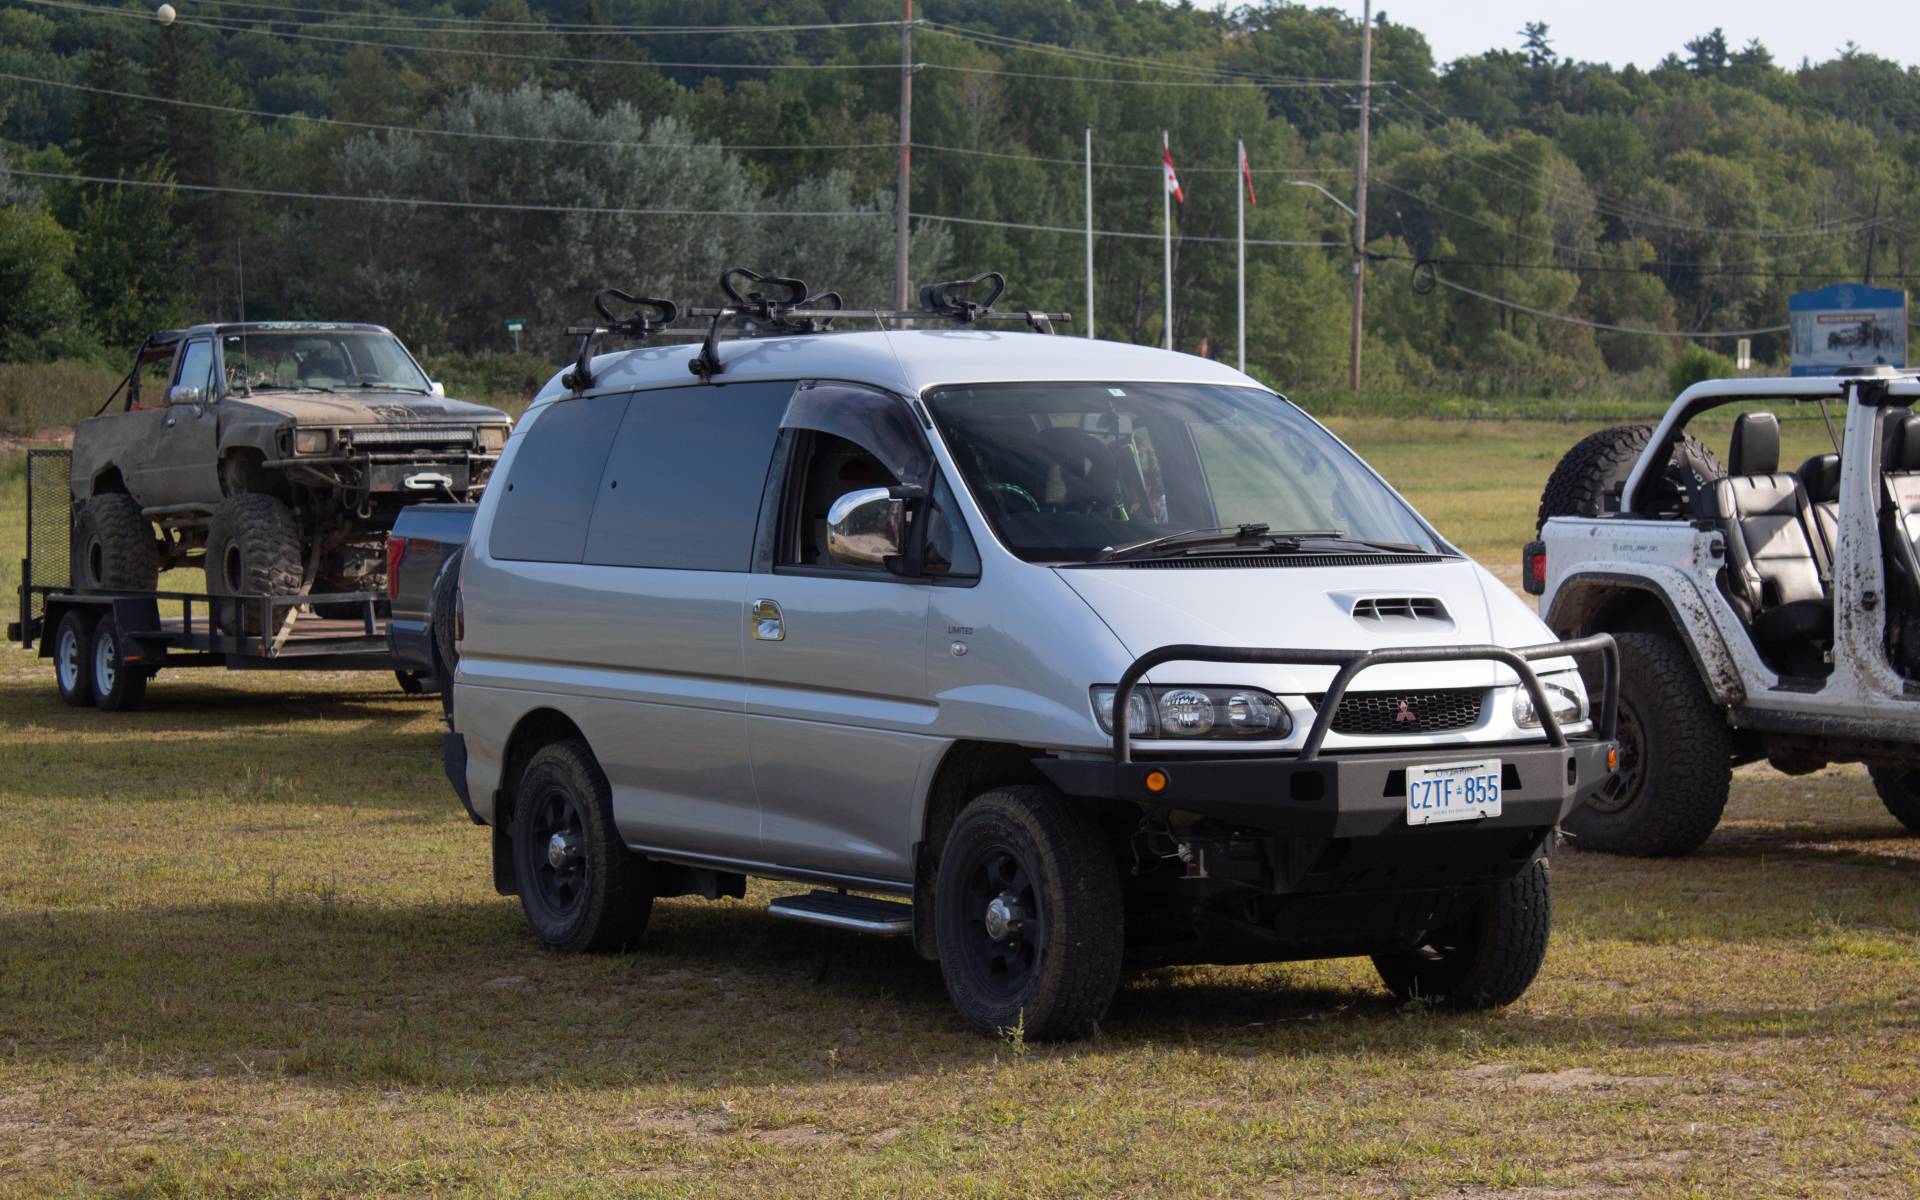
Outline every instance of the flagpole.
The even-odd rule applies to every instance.
[[[1164,344],[1166,349],[1172,350],[1174,345],[1173,326],[1171,223],[1172,200],[1171,188],[1163,172],[1162,184],[1163,200],[1163,281],[1164,303]],[[1163,154],[1170,157],[1170,134],[1163,129]]]
[[[1246,364],[1245,211],[1246,192],[1241,180],[1236,180],[1237,212],[1237,285],[1238,337],[1238,369],[1244,373]],[[1237,140],[1237,173],[1246,171],[1246,159],[1243,140]]]
[[[1086,336],[1091,339],[1095,336],[1094,323],[1094,266],[1092,169],[1091,146],[1091,127],[1085,130],[1085,226],[1086,294],[1085,298],[1086,320]]]

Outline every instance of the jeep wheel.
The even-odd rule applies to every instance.
[[[159,557],[153,524],[142,515],[139,504],[125,493],[105,493],[92,497],[79,507],[75,520],[72,569],[74,581],[80,587],[149,592],[158,587]]]
[[[299,593],[303,575],[300,532],[288,507],[275,497],[244,492],[227,498],[216,510],[209,529],[204,562],[207,594],[225,596],[291,595]],[[261,633],[259,612],[255,605],[244,605],[242,628],[249,633]]]
[[[58,623],[53,641],[53,658],[58,692],[63,702],[73,707],[88,707],[93,701],[91,663],[90,657],[95,616],[83,609],[72,609],[65,613]]]
[[[1906,768],[1872,767],[1870,772],[1876,791],[1888,812],[1910,831],[1920,832],[1920,771]]]
[[[1616,510],[1619,490],[1652,437],[1654,426],[1634,425],[1601,430],[1578,441],[1557,464],[1544,488],[1537,515],[1536,530],[1552,517],[1592,517]],[[1715,455],[1705,444],[1686,433],[1667,466],[1659,500],[1673,509],[1725,473]]]
[[[1708,696],[1687,650],[1676,639],[1656,633],[1615,633],[1622,670],[1618,719],[1620,767],[1604,789],[1568,816],[1563,824],[1575,848],[1649,857],[1681,856],[1696,850],[1713,833],[1727,802],[1731,776],[1732,736],[1723,713]]]
[[[141,707],[150,677],[143,666],[126,662],[126,653],[134,647],[121,634],[112,616],[102,616],[95,625],[89,659],[94,704],[103,711],[131,711]]]
[[[1070,1040],[1090,1035],[1107,1010],[1118,985],[1123,944],[1122,901],[1118,869],[1103,836],[1085,812],[1052,788],[1025,784],[988,791],[962,811],[941,854],[934,897],[938,958],[950,995],[963,1018],[976,1031],[994,1035],[1019,1028],[1028,1040]]]
[[[648,922],[652,905],[651,871],[646,860],[625,847],[614,825],[609,784],[583,741],[566,741],[546,746],[534,755],[519,781],[512,820],[511,841],[517,886],[529,924],[537,940],[548,949],[573,952],[613,951],[637,944]]]
[[[1480,1010],[1504,1006],[1517,1000],[1533,982],[1548,949],[1551,920],[1551,886],[1549,862],[1541,857],[1513,878],[1499,884],[1465,916],[1441,928],[1427,932],[1420,943],[1407,951],[1372,958],[1386,988],[1402,1001],[1424,999],[1457,1010]]]

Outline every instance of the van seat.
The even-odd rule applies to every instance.
[[[1769,412],[1742,413],[1735,421],[1727,463],[1729,473],[1704,494],[1709,518],[1719,521],[1727,541],[1729,595],[1761,644],[1785,645],[1831,636],[1831,608],[1822,579],[1821,561],[1814,548],[1807,499],[1798,476],[1779,471],[1780,436],[1777,418]]]

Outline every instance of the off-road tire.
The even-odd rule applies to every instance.
[[[1594,433],[1578,441],[1558,462],[1544,487],[1537,515],[1536,530],[1552,517],[1593,517],[1617,510],[1617,491],[1652,438],[1654,426],[1641,424],[1611,428]],[[1682,491],[1689,495],[1698,494],[1704,487],[1725,474],[1720,462],[1708,447],[1689,434],[1684,434],[1665,472],[1666,500],[1677,506]]]
[[[942,850],[933,900],[939,961],[952,1000],[964,1020],[979,1033],[1004,1036],[1017,1029],[1025,1040],[1076,1040],[1094,1033],[1117,991],[1123,951],[1122,899],[1118,865],[1104,836],[1087,812],[1056,790],[1039,784],[1003,787],[982,794],[960,813]],[[1033,898],[1038,913],[1023,913],[1022,928],[997,941],[987,933],[985,892],[995,885]],[[1005,969],[1006,986],[996,986],[992,956],[1004,951],[1016,961]],[[994,871],[996,854],[1015,860],[1021,873],[1013,879]]]
[[[450,689],[459,657],[458,645],[455,639],[454,603],[464,552],[463,548],[455,551],[444,564],[432,587],[430,609],[430,631],[443,683]]]
[[[99,710],[117,712],[136,710],[142,705],[150,677],[145,667],[139,664],[128,664],[124,658],[129,645],[119,630],[113,616],[100,617],[95,625],[88,660],[94,703]]]
[[[1620,654],[1620,768],[1612,785],[1567,816],[1562,825],[1575,848],[1646,857],[1678,857],[1696,851],[1716,828],[1729,796],[1733,739],[1724,714],[1707,693],[1689,652],[1678,640],[1660,633],[1626,632],[1613,634]]]
[[[1920,770],[1905,768],[1873,767],[1869,770],[1877,793],[1889,813],[1909,831],[1920,832]]]
[[[289,508],[274,496],[243,492],[225,499],[217,508],[210,524],[204,562],[206,589],[209,595],[291,595],[300,592],[303,574],[300,531]],[[242,626],[247,633],[260,633],[257,606],[243,605]]]
[[[63,702],[72,707],[90,707],[93,701],[91,657],[94,614],[83,609],[70,609],[60,618],[52,640],[56,687]]]
[[[514,871],[523,908],[536,939],[547,949],[566,952],[603,952],[627,949],[640,941],[651,913],[653,892],[650,864],[625,846],[614,824],[609,784],[584,741],[570,740],[549,744],[534,754],[518,782],[510,833]],[[567,827],[577,839],[578,860],[568,903],[559,902],[561,869],[549,858],[550,818],[556,805],[572,813]]]
[[[126,493],[105,493],[92,497],[80,505],[75,518],[72,569],[75,584],[80,587],[149,592],[158,587],[159,555],[153,524],[142,515],[139,504]]]
[[[1454,1010],[1473,1011],[1505,1006],[1517,1000],[1533,982],[1547,952],[1551,925],[1551,882],[1549,862],[1542,856],[1510,880],[1495,885],[1489,895],[1458,921],[1427,933],[1420,944],[1407,951],[1372,958],[1384,985],[1401,1001],[1425,1000]]]

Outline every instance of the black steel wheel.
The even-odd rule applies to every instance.
[[[941,854],[934,897],[937,952],[950,994],[962,1017],[977,1031],[998,1035],[1016,1029],[1031,1040],[1068,1040],[1092,1034],[1117,990],[1123,940],[1119,869],[1103,835],[1084,808],[1050,787],[1028,785],[995,789],[974,800],[958,817]]]
[[[57,624],[53,640],[53,661],[57,688],[62,701],[73,707],[87,707],[93,704],[93,684],[90,658],[95,617],[91,612],[73,608],[65,613]]]
[[[1492,887],[1487,897],[1460,918],[1443,927],[1425,932],[1414,946],[1403,952],[1374,956],[1375,967],[1388,989],[1402,1001],[1423,1000],[1458,1010],[1480,1010],[1508,1005],[1519,998],[1534,980],[1547,952],[1551,923],[1551,891],[1549,862],[1541,857],[1515,877]]]
[[[143,702],[150,676],[138,659],[138,648],[121,634],[112,616],[102,616],[95,625],[88,657],[94,703],[102,711],[130,711],[138,708]],[[136,661],[126,661],[130,652]]]
[[[612,821],[610,788],[584,741],[566,741],[545,746],[531,758],[516,789],[511,835],[517,885],[530,926],[537,939],[549,949],[573,952],[619,950],[635,944],[643,933],[653,904],[648,861],[626,848]]]

